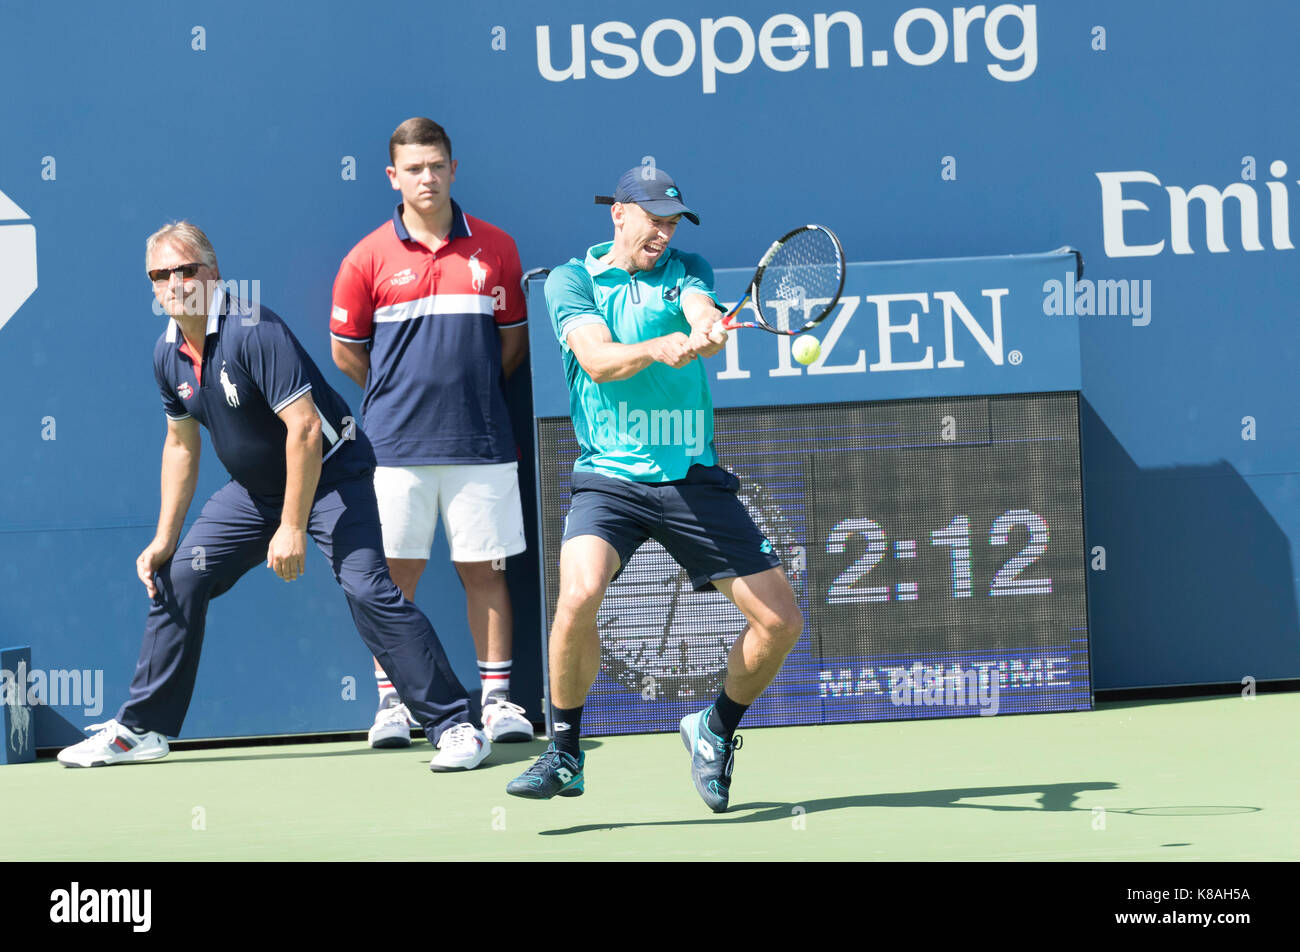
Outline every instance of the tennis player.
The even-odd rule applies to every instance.
[[[731,648],[724,685],[712,706],[682,719],[680,735],[691,755],[691,775],[698,793],[715,813],[727,809],[740,719],[776,675],[802,630],[802,616],[778,558],[737,497],[739,479],[718,465],[713,446],[712,403],[704,361],[726,345],[710,266],[699,256],[668,247],[681,219],[700,223],[671,177],[657,168],[637,167],[622,175],[612,200],[613,238],[552,271],[545,286],[547,304],[562,350],[572,417],[581,452],[572,475],[572,500],[561,547],[559,597],[548,647],[555,740],[534,765],[507,786],[508,794],[535,799],[582,794],[585,755],[578,749],[583,705],[598,672],[600,652],[596,617],[607,587],[645,539],[655,538],[688,573],[697,592],[715,588],[735,604],[750,623]],[[610,421],[636,419],[642,411],[647,419],[671,419],[668,413],[698,413],[707,439],[686,439],[684,426],[620,433]]]
[[[57,755],[64,765],[85,767],[156,760],[170,753],[166,736],[179,734],[194,692],[209,600],[225,593],[251,568],[263,563],[288,583],[303,575],[309,534],[329,560],[364,642],[392,676],[400,694],[439,751],[429,766],[435,771],[469,770],[480,765],[492,749],[485,735],[469,721],[470,704],[429,621],[396,587],[383,560],[380,524],[372,481],[375,457],[368,438],[353,423],[346,403],[333,391],[285,324],[270,309],[226,295],[211,242],[197,226],[183,222],[168,225],[147,240],[146,267],[156,298],[171,319],[154,349],[154,369],[168,423],[162,461],[160,518],[155,537],[137,559],[137,573],[152,602],[130,696],[113,719],[91,727],[94,735]],[[201,424],[208,428],[215,451],[233,478],[210,498],[178,548],[181,529],[198,481]]]
[[[492,742],[531,742],[534,731],[521,706],[511,702],[512,611],[504,560],[527,549],[518,479],[518,457],[502,383],[523,361],[527,348],[526,316],[517,246],[505,231],[464,213],[450,195],[457,168],[447,131],[427,117],[402,121],[390,138],[388,178],[402,198],[391,218],[360,241],[343,260],[335,280],[330,328],[333,361],[363,390],[364,422],[379,461],[374,477],[390,574],[411,601],[430,554],[441,512],[451,558],[465,590],[468,621],[479,663],[483,729]],[[409,746],[411,717],[377,660],[379,706],[368,739],[376,747]]]

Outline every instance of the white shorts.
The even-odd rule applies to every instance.
[[[454,464],[401,467],[376,466],[374,478],[386,558],[429,559],[440,510],[448,537],[451,560],[458,562],[484,562],[524,552],[526,544],[516,462],[493,464]]]

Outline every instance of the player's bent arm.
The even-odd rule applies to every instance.
[[[684,366],[694,358],[687,336],[681,333],[675,333],[632,344],[622,344],[613,341],[607,325],[594,323],[575,328],[567,334],[565,341],[583,368],[596,384],[627,379],[657,361],[676,368]]]
[[[499,328],[498,333],[500,342],[502,366],[504,377],[509,378],[523,361],[528,351],[528,333],[526,324],[515,327]]]
[[[367,344],[344,342],[332,336],[331,341],[332,357],[337,367],[364,390],[370,366],[370,355]]]
[[[725,345],[728,333],[721,326],[723,314],[714,301],[705,293],[694,291],[683,295],[681,301],[682,310],[692,329],[690,337],[691,343],[698,356],[707,358],[719,352]]]
[[[194,495],[198,477],[201,448],[200,425],[193,417],[178,420],[168,418],[161,467],[161,504],[157,530],[154,542],[164,548],[168,557],[174,551],[179,540],[185,517]]]

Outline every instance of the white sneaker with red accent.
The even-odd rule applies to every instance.
[[[90,725],[86,730],[97,731],[91,737],[61,751],[57,756],[58,761],[69,767],[91,767],[123,763],[144,762],[159,759],[168,755],[170,746],[162,734],[151,731],[139,734],[112,719],[106,722]]]
[[[490,697],[488,704],[483,707],[482,718],[484,732],[492,742],[530,742],[534,739],[533,724],[526,718],[524,708],[511,702]]]
[[[480,730],[469,723],[460,723],[444,731],[437,744],[439,752],[430,763],[430,769],[435,772],[445,772],[471,770],[478,766],[487,758],[491,751],[491,745],[486,735]]]
[[[402,703],[381,709],[376,714],[374,722],[368,733],[369,746],[373,748],[390,748],[411,746],[410,727],[412,723],[408,708]]]

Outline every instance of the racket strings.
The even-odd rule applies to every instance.
[[[822,229],[808,229],[796,233],[781,244],[764,269],[758,287],[759,310],[765,322],[775,329],[788,332],[792,327],[803,327],[820,319],[824,310],[837,296],[841,286],[843,271],[841,254],[835,240]]]

